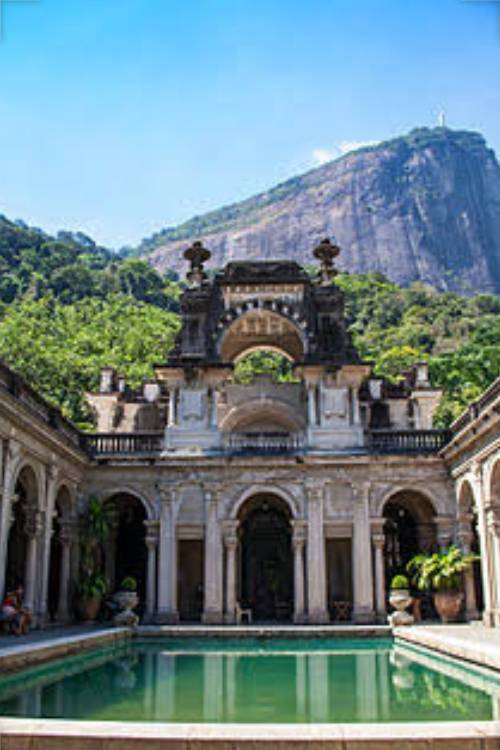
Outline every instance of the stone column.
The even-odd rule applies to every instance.
[[[371,522],[372,543],[374,551],[375,563],[375,601],[377,622],[386,623],[386,601],[385,578],[384,551],[385,538],[384,531],[384,522],[381,518]]]
[[[37,567],[37,558],[39,538],[42,529],[40,512],[36,509],[32,509],[26,519],[25,532],[28,538],[26,556],[24,590],[24,606],[35,615],[34,609],[37,586],[39,582]]]
[[[160,491],[161,506],[159,552],[158,587],[158,603],[157,620],[161,623],[178,623],[177,598],[177,548],[174,497],[172,491],[164,489]]]
[[[477,620],[479,616],[477,608],[474,571],[472,566],[465,571],[463,576],[465,596],[465,613],[467,621]],[[472,512],[471,514],[464,515],[459,518],[459,526],[457,538],[460,546],[464,554],[471,554],[471,547],[473,540],[472,524],[474,519]]]
[[[15,485],[15,473],[22,454],[21,448],[18,442],[10,438],[4,459],[4,467],[3,484],[1,485],[0,528],[0,600],[3,601],[5,590],[5,580],[9,534],[13,519],[13,515],[12,506],[17,499],[14,495]]]
[[[351,391],[352,407],[352,411],[353,425],[358,426],[361,424],[361,419],[358,389],[352,386]]]
[[[146,533],[145,542],[147,550],[147,570],[146,591],[145,614],[145,620],[149,622],[153,621],[156,610],[157,571],[158,524],[158,521],[152,521],[148,520],[144,522],[146,529]]]
[[[308,407],[308,421],[309,427],[313,427],[317,426],[317,418],[316,395],[316,386],[312,384],[307,385]]]
[[[109,530],[109,534],[105,546],[105,574],[111,590],[114,590],[118,588],[121,582],[116,580],[116,550],[118,531],[119,521],[118,512],[114,511],[110,519]]]
[[[168,414],[167,427],[174,427],[176,423],[176,407],[177,389],[172,387],[169,391]]]
[[[352,545],[353,551],[352,555],[353,563],[353,593],[354,597],[353,618],[356,623],[369,623],[374,621],[373,598],[373,573],[370,532],[369,509],[369,502],[370,484],[366,482],[358,487],[353,487],[354,508],[353,513],[353,541]]]
[[[53,523],[56,512],[55,508],[57,488],[57,483],[59,475],[59,470],[55,465],[51,465],[47,472],[47,485],[46,489],[44,522],[42,548],[41,552],[42,562],[42,578],[38,610],[38,618],[41,625],[45,624],[48,618],[48,589],[50,566],[51,541],[54,533]]]
[[[493,584],[494,574],[494,562],[491,536],[488,529],[487,516],[485,505],[485,495],[483,486],[481,464],[474,463],[471,470],[470,480],[472,486],[476,512],[477,512],[477,528],[479,539],[481,572],[483,592],[483,624],[487,627],[493,626],[494,622],[494,617],[495,595]]]
[[[487,522],[491,545],[492,555],[490,571],[493,594],[493,609],[492,618],[494,627],[500,625],[500,507],[490,506],[486,508],[487,516]]]
[[[308,623],[325,623],[329,621],[329,616],[326,604],[326,564],[323,516],[323,500],[324,486],[309,485],[307,492],[308,531],[307,548],[308,598]]]
[[[439,549],[442,552],[446,550],[453,542],[454,528],[454,519],[449,516],[436,516],[435,520],[437,529],[437,541]]]
[[[292,521],[293,531],[292,541],[294,556],[294,622],[299,624],[306,622],[305,611],[305,592],[304,549],[307,533],[307,523],[303,521]]]
[[[218,404],[219,392],[217,388],[213,386],[211,393],[211,400],[209,416],[209,427],[216,429],[218,426]]]
[[[226,587],[225,610],[225,622],[229,624],[234,623],[236,618],[236,554],[238,542],[237,531],[238,521],[224,522],[224,542],[226,553]]]
[[[60,533],[61,553],[60,576],[58,604],[57,611],[57,620],[61,623],[67,623],[70,619],[69,601],[70,591],[71,569],[71,553],[72,545],[75,539],[76,526],[76,522],[68,520],[62,523]]]
[[[205,523],[204,538],[205,542],[204,549],[204,601],[203,622],[210,624],[219,624],[223,622],[223,563],[221,531],[218,515],[218,492],[214,491],[205,491]]]

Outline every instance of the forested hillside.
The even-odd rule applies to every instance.
[[[163,276],[141,260],[119,258],[81,234],[61,233],[55,238],[0,217],[0,356],[27,378],[32,385],[76,422],[88,427],[90,418],[82,393],[97,388],[100,366],[111,365],[123,373],[133,387],[152,374],[152,364],[165,360],[180,322],[177,313],[181,287],[171,272]],[[440,293],[418,281],[406,289],[386,280],[380,273],[343,275],[336,278],[346,295],[346,311],[354,339],[363,358],[374,361],[377,373],[396,378],[417,359],[428,358],[433,384],[442,386],[445,392],[436,424],[448,424],[470,400],[476,397],[500,372],[500,297],[488,294],[466,297],[451,293]],[[261,369],[273,369],[278,377],[287,377],[286,368],[271,357],[260,356],[243,363],[238,374],[242,379]]]

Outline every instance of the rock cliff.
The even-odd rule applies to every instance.
[[[159,270],[183,268],[182,250],[194,239],[201,237],[213,253],[211,265],[220,267],[230,260],[283,258],[312,263],[311,248],[324,236],[334,236],[343,249],[338,266],[352,272],[380,271],[395,282],[406,285],[415,280],[427,282],[439,289],[466,292],[500,292],[500,165],[480,134],[443,128],[420,128],[402,137],[350,153],[249,199],[195,218],[178,227],[164,230],[141,244],[139,250]]]

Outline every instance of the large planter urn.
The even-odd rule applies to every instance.
[[[414,620],[413,616],[409,614],[406,610],[412,603],[412,597],[407,589],[392,589],[389,598],[389,603],[396,611],[388,616],[388,620],[390,625],[394,627],[413,624]]]
[[[139,620],[137,615],[133,610],[139,605],[139,598],[136,591],[120,590],[114,594],[113,599],[119,609],[118,613],[113,617],[113,622],[116,626],[137,627]]]
[[[440,616],[443,623],[454,622],[458,620],[461,613],[464,596],[463,592],[457,591],[443,591],[434,593],[434,603],[437,611]]]

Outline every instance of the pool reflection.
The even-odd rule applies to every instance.
[[[33,675],[26,681],[19,679],[0,682],[0,713],[4,715],[126,721],[201,722],[368,722],[488,719],[498,716],[500,689],[495,681],[451,663],[436,660],[432,655],[415,653],[402,647],[363,649],[336,648],[330,651],[266,651],[254,650],[170,651],[153,644],[138,644],[118,655],[114,654],[85,668],[74,669],[73,673]]]

